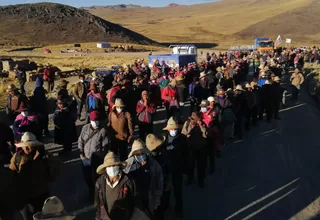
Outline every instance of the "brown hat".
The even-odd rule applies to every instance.
[[[171,130],[179,129],[181,127],[173,117],[170,117],[167,123],[167,125],[164,129],[163,127],[163,130],[168,130],[166,131]]]
[[[97,174],[101,174],[105,173],[105,171],[106,167],[115,166],[119,166],[123,168],[125,168],[127,164],[126,162],[121,162],[118,156],[113,152],[110,152],[105,156],[103,164],[100,165],[96,170]]]
[[[163,144],[166,139],[164,136],[160,137],[155,136],[157,135],[152,134],[148,134],[146,138],[146,146],[149,150],[150,151],[152,152],[153,151]]]
[[[196,112],[192,112],[191,116],[188,118],[191,120],[199,121],[201,118],[201,117],[200,113]]]
[[[115,100],[115,105],[114,103],[113,108],[120,107],[125,107],[125,106],[122,99],[118,98]]]
[[[146,149],[145,143],[140,139],[138,139],[134,141],[132,145],[131,151],[128,156],[128,158],[129,158],[137,154],[150,154],[150,152],[147,147]]]

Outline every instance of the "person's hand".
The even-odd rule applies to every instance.
[[[148,100],[146,99],[143,100],[145,106],[147,106],[148,102]]]
[[[175,100],[175,97],[172,97],[172,100]]]

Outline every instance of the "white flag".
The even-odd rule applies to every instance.
[[[282,42],[281,36],[279,34],[274,44],[275,47],[278,47]]]

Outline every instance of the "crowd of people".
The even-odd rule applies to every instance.
[[[292,91],[292,100],[297,101],[300,85],[305,81],[301,71],[302,63],[320,59],[317,52],[311,59],[305,59],[308,53],[301,53],[291,49],[280,52],[252,53],[243,52],[207,54],[205,60],[199,63],[191,63],[184,67],[176,66],[157,61],[150,69],[141,58],[136,60],[133,65],[124,65],[115,76],[100,76],[94,72],[90,77],[80,76],[72,91],[68,91],[68,81],[63,80],[57,85],[56,108],[53,114],[54,133],[54,142],[64,148],[58,155],[65,158],[71,153],[73,143],[77,142],[81,161],[84,179],[88,187],[90,201],[96,205],[96,220],[155,219],[164,219],[170,203],[171,192],[175,198],[174,210],[178,218],[183,218],[183,180],[186,175],[186,184],[190,185],[196,182],[200,188],[205,188],[206,176],[214,174],[216,158],[222,158],[223,146],[244,138],[244,130],[248,131],[261,123],[266,115],[266,121],[280,120],[279,111],[281,104],[286,105],[283,99],[287,89],[280,80],[289,65],[295,68],[290,78]],[[26,97],[23,87],[19,89],[12,85],[8,86],[7,115],[13,129],[4,123],[0,124],[0,139],[1,180],[1,184],[0,215],[2,219],[13,219],[18,210],[24,220],[35,219],[74,219],[75,217],[65,212],[61,201],[56,197],[50,197],[49,184],[55,181],[59,172],[59,161],[44,149],[45,136],[50,136],[48,127],[50,111],[48,107],[47,91],[43,87],[43,83],[47,81],[49,91],[54,85],[49,67],[36,80],[36,87],[32,96]],[[154,127],[155,116],[164,106],[167,122],[160,133],[156,133]],[[76,128],[76,121],[85,123],[79,135]],[[3,164],[9,164],[9,169],[4,168]],[[137,125],[139,134],[134,134]]]

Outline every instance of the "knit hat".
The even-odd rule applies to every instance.
[[[101,116],[100,112],[96,111],[92,111],[91,113],[90,111],[90,117],[89,115],[90,121],[100,121],[101,120]]]

